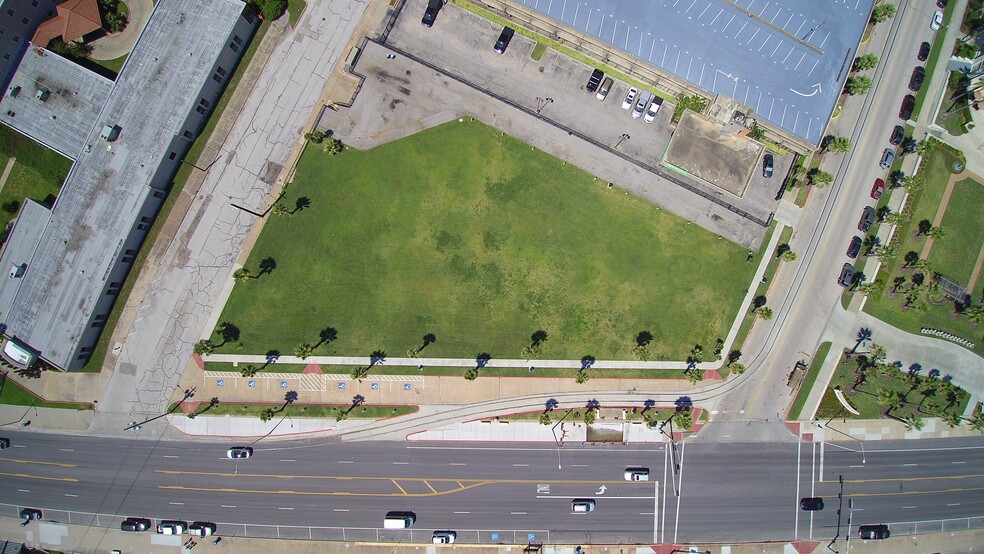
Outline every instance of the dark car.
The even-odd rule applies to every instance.
[[[890,536],[890,532],[888,526],[883,524],[879,524],[877,525],[863,525],[859,526],[859,535],[861,539],[874,539],[878,540],[882,539],[886,539]]]
[[[6,438],[0,438],[0,450],[6,449],[10,447],[11,441],[10,443],[10,439]]]
[[[838,283],[842,286],[847,287],[851,285],[854,275],[854,266],[849,263],[845,263],[842,267],[842,269],[838,278]]]
[[[925,77],[925,70],[922,66],[918,66],[914,68],[914,69],[910,78],[909,85],[909,89],[914,92],[918,92],[921,87]]]
[[[147,518],[141,518],[127,517],[121,524],[121,531],[138,532],[146,531],[152,527],[152,521]]]
[[[22,527],[26,526],[33,520],[43,520],[43,514],[40,509],[30,508],[24,508],[19,512],[21,519],[25,520],[21,524]]]
[[[594,93],[598,88],[604,76],[604,72],[599,69],[595,69],[590,76],[586,86],[586,90],[590,93]]]
[[[800,502],[800,509],[807,511],[818,511],[824,509],[824,503],[822,498],[816,497],[809,498],[802,498]]]
[[[504,53],[516,31],[509,27],[504,27],[497,40],[494,46],[494,51],[499,54]]]
[[[426,27],[432,27],[442,3],[438,0],[429,2],[421,20],[421,24]]]
[[[859,254],[861,247],[863,242],[861,237],[857,236],[854,236],[849,244],[849,246],[846,253],[848,257],[852,259],[856,259]]]
[[[904,128],[900,125],[896,125],[893,130],[890,139],[890,144],[897,146],[900,145],[904,137]]]
[[[885,185],[884,180],[880,179],[876,179],[871,190],[870,195],[873,199],[878,200],[883,193],[885,189]]]
[[[904,120],[908,120],[911,116],[915,105],[915,98],[911,95],[906,95],[903,100],[900,108],[899,117]]]
[[[774,164],[773,155],[770,153],[766,153],[763,159],[762,171],[765,178],[769,178],[773,175],[774,169]]]
[[[863,210],[862,216],[858,225],[858,229],[863,233],[867,233],[870,229],[876,218],[876,212],[872,207],[866,206]]]
[[[937,2],[936,3],[939,8],[944,8],[947,6],[948,0],[937,0]]]
[[[917,55],[917,59],[920,61],[926,61],[930,52],[931,48],[930,44],[927,42],[922,42],[919,48]]]

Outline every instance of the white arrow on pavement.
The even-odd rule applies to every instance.
[[[599,489],[596,493],[598,495],[603,495],[607,489],[608,488],[604,485],[601,485]]]

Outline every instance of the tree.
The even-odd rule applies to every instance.
[[[851,145],[850,139],[846,137],[832,137],[827,143],[826,148],[829,152],[838,153],[845,153],[850,149]]]
[[[340,153],[344,150],[344,146],[341,140],[334,138],[327,138],[324,143],[324,150],[327,154],[332,156],[336,155]]]
[[[746,368],[743,364],[739,363],[734,363],[729,366],[733,374],[739,375],[743,374],[746,370]]]
[[[898,402],[898,395],[897,391],[884,388],[877,389],[877,398],[879,404],[886,407],[886,411],[890,411],[896,407]]]
[[[809,180],[812,185],[818,188],[822,188],[833,181],[833,175],[817,168],[815,168],[808,173]]]
[[[251,4],[261,12],[264,20],[273,21],[277,19],[285,13],[288,4],[287,0],[252,0]]]
[[[233,274],[233,279],[237,282],[243,283],[248,281],[253,278],[253,277],[249,269],[245,268],[241,268],[236,270]]]
[[[478,368],[469,367],[464,374],[464,378],[469,381],[474,381],[478,377],[479,373]]]
[[[870,77],[863,75],[848,77],[846,84],[845,89],[849,95],[863,95],[873,86],[873,82]]]
[[[748,136],[755,140],[762,140],[765,136],[765,130],[756,122],[753,126],[749,131]]]
[[[978,50],[975,45],[962,40],[958,40],[955,45],[953,52],[953,55],[959,57],[972,59],[976,57]]]
[[[697,384],[703,380],[703,371],[696,368],[697,367],[692,367],[686,370],[685,369],[685,374],[691,384]]]
[[[309,132],[304,134],[304,138],[309,141],[316,144],[321,144],[327,136],[324,132],[316,129],[316,130]]]
[[[896,276],[893,280],[892,292],[896,292],[906,283],[907,279],[905,276]]]
[[[204,356],[212,354],[214,352],[215,346],[210,339],[203,339],[194,344],[194,353],[200,356]]]
[[[274,411],[270,408],[266,408],[260,413],[259,418],[261,422],[266,422],[272,419],[274,415]]]
[[[249,364],[242,367],[240,371],[242,377],[247,378],[251,378],[255,376],[259,370],[255,365]]]
[[[925,422],[922,417],[917,414],[912,414],[904,419],[907,431],[921,431],[925,424]]]
[[[575,380],[577,384],[582,384],[588,381],[589,379],[588,373],[583,369],[579,369],[575,376]]]
[[[691,410],[687,409],[676,411],[673,417],[678,428],[685,431],[690,429],[693,424],[693,418]]]
[[[866,54],[855,59],[854,69],[857,71],[863,71],[872,69],[876,67],[878,62],[878,57],[873,54]]]
[[[350,377],[354,380],[361,382],[369,373],[371,366],[354,366],[353,370],[350,373]]]
[[[527,361],[533,360],[538,358],[540,353],[540,348],[538,344],[531,344],[523,347],[521,351],[521,356]]]
[[[928,234],[931,238],[935,239],[939,239],[944,237],[946,233],[945,229],[941,226],[934,226],[929,230]]]
[[[73,41],[66,43],[59,37],[49,43],[48,48],[51,51],[68,59],[80,62],[88,60],[93,48],[91,45]]]
[[[939,417],[951,428],[955,428],[960,424],[961,418],[956,414],[952,412],[945,412]]]
[[[881,245],[873,248],[870,254],[876,257],[882,258],[883,260],[885,259],[894,257],[898,252],[898,243],[893,243],[886,245]]]
[[[922,188],[926,186],[926,178],[921,175],[907,175],[902,178],[902,187],[910,194],[922,189]]]
[[[596,420],[596,414],[594,408],[590,408],[584,411],[583,420],[585,424],[589,425],[593,424]]]
[[[127,18],[114,9],[113,11],[102,11],[103,26],[108,33],[117,33],[123,31],[127,24]]]
[[[867,295],[871,295],[878,294],[884,290],[885,282],[879,279],[872,282],[866,282],[859,285],[858,290],[863,294]]]
[[[927,139],[919,142],[916,146],[915,150],[917,154],[924,157],[931,151],[934,146],[933,141]]]
[[[971,427],[975,430],[983,434],[984,434],[984,415],[980,409],[978,409],[973,413],[972,417],[966,420]]]
[[[551,419],[548,413],[541,413],[539,417],[539,423],[542,425],[546,426],[550,426],[551,424]]]
[[[11,200],[3,204],[3,210],[9,214],[13,214],[17,212],[21,205],[20,201],[16,199]]]
[[[786,250],[781,256],[782,261],[789,262],[795,261],[797,259],[797,255],[794,251],[790,250]]]
[[[295,355],[303,360],[310,356],[314,350],[313,346],[309,343],[304,343],[300,344],[295,347]]]
[[[893,18],[896,12],[896,7],[892,4],[880,2],[874,7],[871,18],[876,23],[880,23],[885,21],[890,18]]]
[[[762,306],[756,310],[758,316],[765,320],[770,320],[773,316],[773,312],[770,308],[766,306]]]
[[[292,213],[288,207],[283,204],[278,202],[273,208],[273,213],[277,215],[292,215]]]
[[[932,222],[927,219],[921,219],[917,224],[917,235],[927,235],[933,227]]]
[[[964,312],[970,322],[976,325],[984,324],[984,304],[976,304],[965,309]]]
[[[907,221],[910,217],[904,212],[890,212],[883,217],[883,221],[892,225],[899,225]]]
[[[868,355],[868,357],[872,365],[875,365],[883,362],[887,357],[887,351],[885,347],[876,343],[872,343]]]

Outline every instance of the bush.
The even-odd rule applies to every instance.
[[[252,4],[262,15],[264,20],[269,21],[274,21],[283,15],[286,11],[288,3],[287,0],[253,0]]]
[[[15,199],[7,202],[3,204],[3,210],[8,213],[12,214],[16,213],[20,206],[20,201]]]

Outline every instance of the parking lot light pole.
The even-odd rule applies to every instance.
[[[540,114],[543,108],[548,104],[554,102],[554,99],[550,97],[544,98],[536,97],[537,104],[536,113]]]
[[[617,149],[620,144],[624,141],[630,139],[630,135],[623,133],[620,137],[618,141],[614,146],[615,147],[612,148]]]

